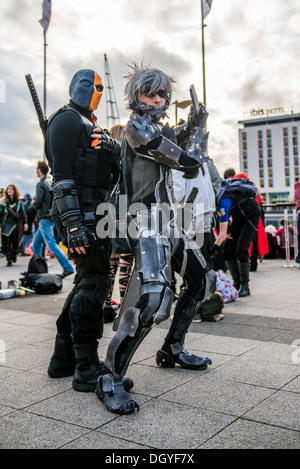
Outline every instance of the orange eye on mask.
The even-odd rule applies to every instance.
[[[100,75],[95,72],[94,85],[94,89],[89,108],[89,110],[93,111],[97,109],[99,105],[101,98],[103,94],[103,88],[104,90],[102,79]]]

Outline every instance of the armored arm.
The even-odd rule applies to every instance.
[[[161,127],[154,123],[146,116],[142,116],[136,114],[127,125],[125,132],[127,141],[132,148],[136,151],[139,156],[154,159],[157,163],[188,173],[192,169],[197,172],[198,168],[198,162],[189,158],[171,139],[164,136]]]
[[[84,246],[89,244],[88,236],[89,238],[89,232],[86,226],[82,223],[83,221],[79,204],[75,182],[69,179],[56,182],[53,187],[53,195],[60,215],[59,216],[61,222],[67,231],[67,236],[68,246],[71,252],[75,249],[78,253],[85,252]]]

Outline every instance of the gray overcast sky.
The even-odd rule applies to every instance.
[[[132,62],[151,64],[166,71],[176,79],[176,87],[172,101],[189,99],[188,88],[194,82],[200,101],[202,97],[202,73],[200,0],[150,0],[146,2],[135,0],[52,0],[52,14],[47,36],[47,116],[68,101],[68,86],[73,75],[79,68],[94,68],[104,77],[104,53],[107,56],[122,123],[126,123],[128,116],[123,100],[124,76]],[[213,0],[211,11],[205,21],[206,82],[209,138],[209,151],[221,173],[229,166],[238,167],[238,120],[243,119],[251,108],[264,108],[283,107],[288,111],[300,112],[299,50],[300,46],[300,4],[298,0]],[[37,181],[35,170],[37,160],[43,157],[43,141],[24,76],[31,73],[43,104],[43,30],[38,21],[42,18],[42,0],[7,0],[0,3],[0,188],[14,182],[23,192],[34,194]],[[105,92],[97,114],[99,124],[106,127],[106,97]],[[175,111],[172,105],[169,111],[170,123],[174,124]],[[185,118],[188,110],[180,110],[179,117]]]

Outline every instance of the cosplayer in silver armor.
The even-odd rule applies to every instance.
[[[165,114],[170,102],[173,80],[166,74],[158,70],[145,67],[139,68],[135,66],[125,89],[130,108],[133,112],[125,130],[122,146],[123,175],[128,199],[128,237],[135,257],[135,272],[139,274],[140,282],[140,297],[135,304],[125,310],[121,316],[117,331],[109,344],[105,363],[107,374],[99,377],[96,393],[110,411],[123,414],[132,413],[138,405],[129,393],[124,390],[122,379],[135,351],[154,323],[158,324],[169,317],[174,295],[171,289],[172,268],[182,275],[186,285],[177,302],[172,322],[164,343],[156,358],[157,364],[162,367],[174,367],[176,363],[185,368],[201,370],[206,369],[211,360],[190,354],[185,350],[184,343],[186,333],[201,301],[208,299],[215,290],[216,276],[208,267],[196,243],[187,238],[181,226],[177,226],[172,184],[171,169],[176,169],[184,172],[186,178],[194,178],[198,173],[204,151],[199,143],[206,134],[203,128],[207,115],[203,107],[198,119],[190,111],[189,122],[190,141],[184,153],[177,143],[174,130],[167,125],[163,126],[159,121]],[[147,104],[154,96],[158,97],[156,106]],[[162,107],[157,107],[160,102],[164,103]]]

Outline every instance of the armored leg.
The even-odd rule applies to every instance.
[[[109,378],[103,376],[99,378],[96,393],[110,411],[118,413],[132,413],[138,406],[128,393],[121,389],[120,378],[124,375],[134,353],[144,338],[150,331],[154,322],[159,323],[169,317],[174,295],[170,287],[172,278],[170,262],[170,241],[161,235],[155,236],[146,229],[141,232],[135,247],[134,253],[137,269],[139,273],[141,282],[140,293],[140,298],[136,305],[125,310],[120,320],[117,332],[111,341],[108,347],[105,365],[110,375]]]
[[[123,376],[135,351],[145,337],[150,331],[154,322],[158,324],[169,317],[171,307],[174,295],[170,287],[172,278],[170,262],[170,243],[166,238],[160,237],[148,237],[146,232],[143,232],[134,250],[136,264],[136,268],[139,273],[141,282],[140,291],[140,298],[136,305],[125,310],[120,320],[117,332],[111,341],[108,347],[105,363],[106,367],[113,373]]]
[[[77,293],[73,298],[70,307],[70,319],[72,327],[72,335],[76,360],[76,366],[72,384],[74,389],[78,391],[85,392],[94,391],[97,383],[97,380],[102,370],[103,363],[100,362],[97,351],[98,345],[98,339],[102,337],[103,331],[103,317],[102,306],[106,298],[110,288],[110,281],[108,275],[92,274],[85,274],[79,280]]]
[[[216,288],[216,275],[213,271],[208,269],[201,253],[189,249],[187,255],[186,270],[184,274],[184,280],[186,285],[177,302],[172,322],[164,343],[161,349],[157,353],[156,361],[159,366],[166,367],[174,367],[176,362],[183,367],[190,369],[206,369],[208,364],[212,364],[210,358],[203,358],[190,354],[185,350],[184,345],[185,336],[195,314],[200,306],[201,302],[208,299],[214,292]],[[182,256],[185,255],[181,240],[179,246],[174,255],[174,269],[182,264]]]
[[[109,291],[110,291],[110,281],[108,273],[103,275],[91,273],[82,275],[77,285],[78,290],[76,295],[74,295],[70,306],[70,319],[72,332],[72,336],[74,343],[86,343],[92,340],[97,340],[102,337],[103,329],[103,316],[102,307]]]
[[[56,323],[57,329],[57,334],[55,340],[54,351],[48,367],[48,375],[53,378],[59,378],[69,376],[74,374],[76,363],[71,336],[70,307],[74,296],[78,292],[77,286],[74,286],[67,298],[65,302],[61,313]]]

